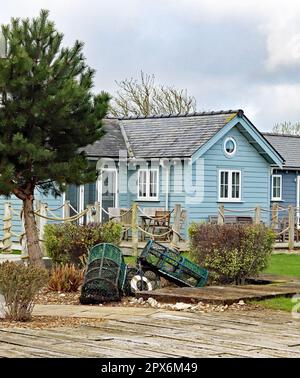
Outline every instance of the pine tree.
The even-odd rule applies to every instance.
[[[69,183],[82,184],[96,179],[96,170],[91,166],[81,148],[94,142],[102,136],[102,119],[108,110],[109,96],[103,92],[97,95],[92,93],[94,71],[87,65],[82,52],[83,43],[76,41],[72,48],[62,47],[63,35],[56,30],[54,23],[48,19],[48,11],[42,10],[37,18],[29,19],[12,19],[10,25],[2,25],[2,32],[7,43],[6,56],[0,60],[0,195],[14,195],[23,201],[24,220],[30,264],[43,265],[33,207],[35,188],[44,194],[60,195]]]

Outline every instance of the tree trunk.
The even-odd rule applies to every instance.
[[[33,203],[34,195],[27,195],[23,200],[24,222],[27,244],[29,259],[30,264],[35,266],[44,267],[43,257],[41,249],[39,243],[39,235],[36,224],[34,212]]]

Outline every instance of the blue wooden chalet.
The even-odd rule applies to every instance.
[[[86,147],[85,151],[89,159],[94,160],[99,173],[98,181],[77,187],[71,185],[62,198],[40,198],[44,201],[49,202],[51,207],[58,207],[66,198],[76,210],[80,211],[97,200],[106,211],[109,207],[129,208],[134,200],[143,208],[151,207],[169,209],[173,209],[177,203],[187,212],[187,225],[193,221],[208,220],[209,216],[217,216],[219,204],[223,204],[234,211],[260,206],[264,208],[270,208],[271,190],[270,178],[271,174],[283,168],[284,160],[282,156],[283,150],[277,151],[275,146],[268,136],[263,136],[240,109],[227,111],[207,112],[175,116],[158,116],[116,119],[105,119],[105,133],[103,138],[94,144]],[[106,220],[106,212],[101,212],[102,220]],[[262,214],[268,221],[269,213]],[[10,201],[17,202],[16,198]]]

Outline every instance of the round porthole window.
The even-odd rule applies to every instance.
[[[228,137],[224,142],[224,150],[225,154],[229,157],[231,157],[235,154],[237,146],[236,147],[236,142],[233,137]]]

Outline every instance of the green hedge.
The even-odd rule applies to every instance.
[[[45,245],[48,256],[52,258],[53,263],[57,263],[61,264],[72,263],[78,265],[80,264],[80,257],[86,254],[91,247],[99,243],[106,243],[119,244],[121,239],[122,231],[122,225],[111,221],[103,224],[95,224],[81,225],[69,223],[59,224],[49,224],[45,226],[45,233],[44,235]]]
[[[214,281],[222,284],[229,283],[241,284],[245,282],[245,278],[256,276],[267,267],[269,257],[272,251],[275,238],[273,231],[263,225],[252,225],[230,224],[219,225],[213,224],[198,224],[194,223],[189,227],[190,245],[190,253],[193,260],[210,271],[210,276]]]

